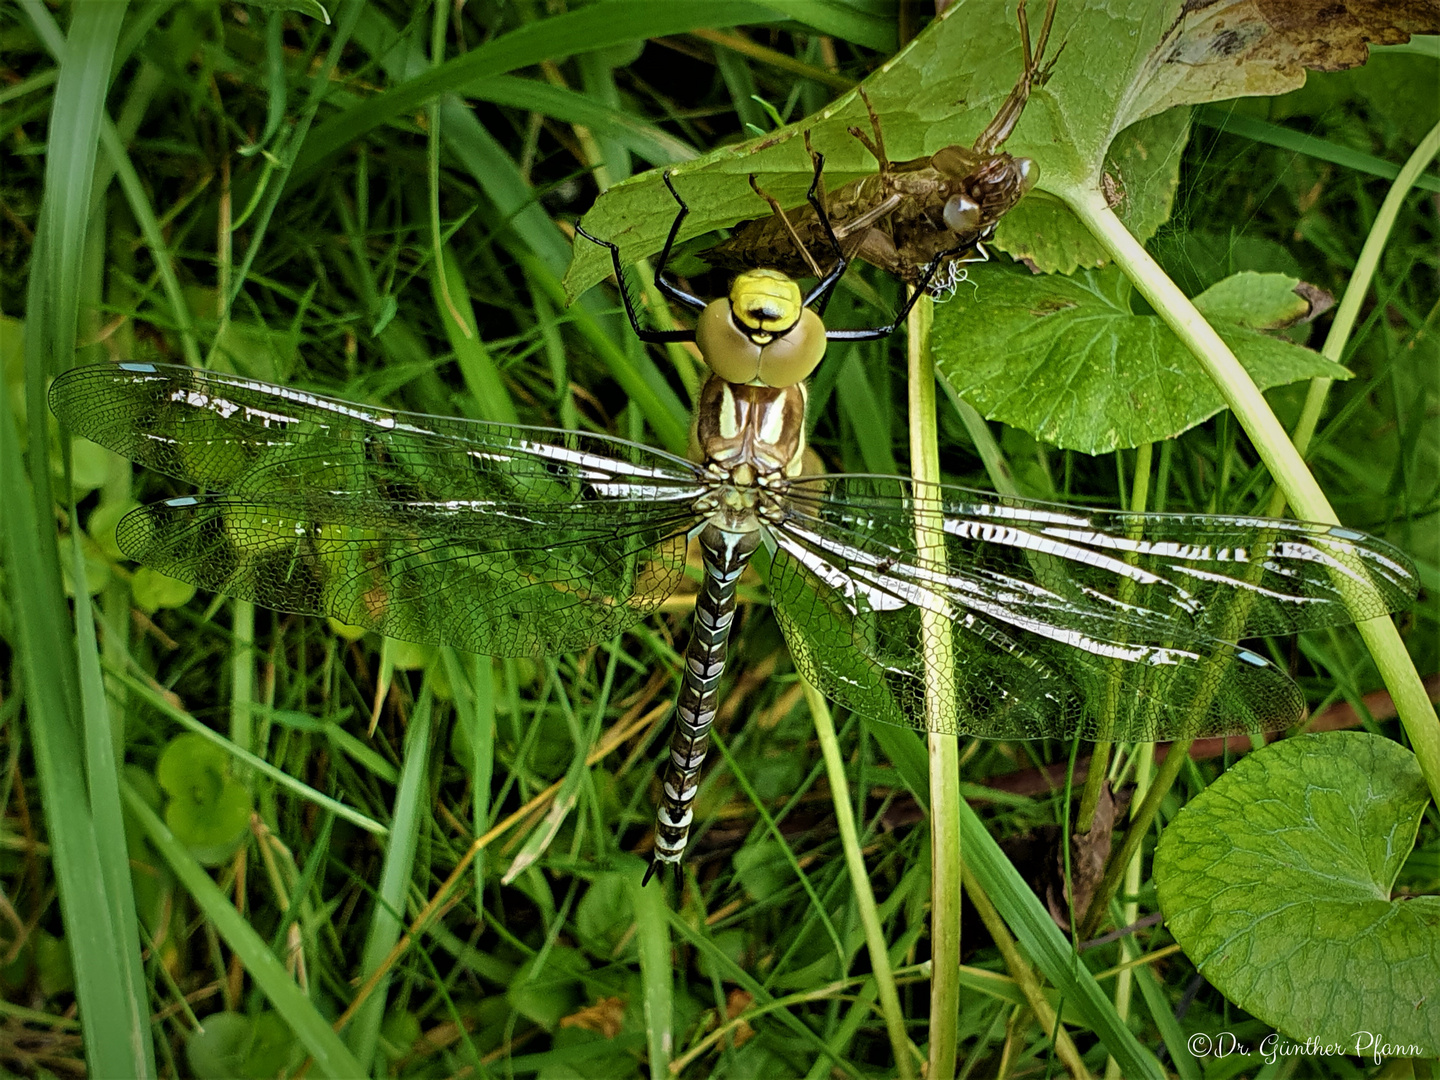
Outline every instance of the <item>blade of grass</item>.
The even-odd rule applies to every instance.
[[[6,570],[6,591],[13,611],[26,718],[43,805],[68,948],[75,973],[76,993],[84,1029],[87,1068],[92,1075],[155,1076],[146,997],[131,984],[131,972],[141,970],[137,935],[126,939],[111,915],[125,906],[125,899],[107,895],[112,882],[109,867],[96,874],[95,866],[104,865],[92,815],[92,798],[85,785],[86,768],[77,721],[82,718],[72,638],[58,580],[51,583],[45,567],[45,549],[55,550],[36,518],[32,491],[26,481],[6,381],[0,378],[0,506],[0,533]],[[108,722],[101,726],[108,745]],[[127,873],[122,888],[131,887]]]
[[[684,33],[696,28],[774,21],[775,9],[749,0],[730,0],[724,6],[677,4],[670,0],[628,0],[624,3],[599,3],[552,18],[538,20],[491,41],[379,95],[359,103],[313,129],[294,165],[291,182],[301,185],[313,177],[332,154],[395,117],[415,112],[437,94],[461,91],[472,82],[558,57],[587,52],[631,41]]]
[[[430,277],[437,310],[467,387],[476,401],[480,418],[499,423],[518,424],[520,420],[504,378],[479,333],[464,274],[450,244],[441,242],[439,261],[432,263]]]
[[[1049,1037],[1052,1032],[1055,1054],[1077,1080],[1084,1080],[1090,1076],[1072,1039],[1058,1023],[1054,1008],[1047,999],[1027,960],[1016,947],[1015,941],[984,890],[961,865],[965,886],[982,921],[990,932],[994,942],[1034,1018]]]
[[[674,1006],[672,949],[666,900],[662,889],[642,885],[643,873],[639,860],[626,860],[634,863],[634,869],[626,873],[626,880],[636,920],[636,944],[640,967],[642,1002],[649,1053],[648,1065],[651,1077],[668,1075],[674,1044]]]
[[[428,779],[433,698],[430,676],[426,676],[406,733],[403,768],[396,794],[384,862],[360,968],[366,977],[379,970],[401,935],[419,836],[430,816]],[[390,976],[387,971],[373,993],[352,1018],[348,1039],[350,1048],[368,1076],[378,1042],[386,1004],[386,991]]]
[[[44,386],[47,371],[73,363],[83,274],[100,131],[125,4],[79,3],[73,6],[68,36],[63,40],[44,5],[30,3],[26,10],[37,33],[60,64],[50,115],[43,197],[27,294],[23,349],[31,440],[28,484],[6,388],[0,390],[0,505],[4,505],[7,582],[15,609],[30,732],[84,1032],[87,1067],[92,1075],[154,1075],[155,1065],[129,865],[125,857],[110,724],[95,658],[94,634],[81,577],[77,579],[81,629],[88,634],[83,692],[64,599],[54,534]]]
[[[119,787],[119,764],[96,639],[92,608],[82,589],[78,588],[74,607],[89,797],[98,856],[97,861],[110,911],[110,924],[117,936],[108,949],[127,980],[129,992],[123,1003],[128,1013],[124,1018],[128,1046],[132,1048],[138,1075],[155,1075],[154,1054],[144,968],[139,949],[141,936],[131,875]],[[72,533],[72,581],[84,582],[84,558],[78,533]],[[114,1037],[87,1022],[87,1033],[97,1039]],[[72,501],[71,522],[77,519]],[[115,947],[118,942],[129,943],[129,947]]]
[[[200,911],[235,954],[256,985],[326,1075],[342,1080],[367,1075],[347,1048],[287,972],[281,962],[201,866],[131,785],[122,782],[122,792],[127,808]]]
[[[660,128],[640,120],[618,108],[612,108],[578,92],[532,79],[508,75],[498,75],[472,83],[463,89],[465,97],[538,113],[571,124],[583,125],[597,135],[611,140],[653,166],[662,166],[691,160],[699,155],[694,147]]]
[[[829,704],[821,693],[802,677],[802,688],[812,717],[824,760],[835,808],[836,821],[876,983],[898,1075],[904,1080],[915,1075],[913,1060],[915,1050],[909,1038],[899,1000],[882,927],[859,842],[844,763],[836,736]]]
[[[991,836],[984,823],[962,799],[958,802],[967,874],[972,874],[1013,932],[1022,954],[1058,989],[1064,1000],[1066,1016],[1073,1014],[1094,1032],[1121,1065],[1123,1075],[1132,1080],[1162,1080],[1164,1073],[1153,1056],[1135,1038],[1092,975],[1074,953],[1071,942],[1061,932],[1036,895]]]
[[[1234,112],[1222,105],[1202,105],[1192,113],[1193,122],[1255,141],[1335,164],[1353,171],[1392,180],[1399,176],[1401,167],[1390,161],[1251,116]],[[1414,179],[1414,185],[1428,191],[1440,192],[1440,176],[1421,174]]]

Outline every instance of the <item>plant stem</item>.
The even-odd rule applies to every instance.
[[[1144,298],[1200,361],[1299,517],[1316,522],[1340,524],[1333,508],[1248,373],[1214,330],[1118,219],[1097,190],[1064,192],[1065,201],[1104,246]],[[1391,618],[1383,617],[1356,623],[1394,701],[1433,798],[1440,804],[1440,726],[1425,690]]]
[[[1067,1030],[1056,1022],[1056,1011],[1049,1003],[1029,961],[1023,954],[992,901],[972,873],[964,873],[964,885],[981,919],[994,940],[1007,968],[1033,1013],[1038,1024],[1048,1037],[1053,1032],[1055,1054],[1077,1080],[1092,1077]]]
[[[950,623],[936,612],[921,612],[922,651],[926,659],[925,709],[929,740],[932,865],[931,935],[932,964],[929,1078],[947,1078],[955,1075],[958,1047],[961,880],[958,741],[950,732],[957,731],[954,696],[945,687],[954,665]],[[921,561],[934,560],[943,574],[945,546],[938,505],[924,494],[924,485],[940,483],[936,413],[936,377],[929,345],[934,306],[927,295],[913,306],[907,322],[911,472],[915,483],[916,549]]]
[[[1360,253],[1355,269],[1337,308],[1320,354],[1336,363],[1340,363],[1365,297],[1368,293],[1382,253],[1404,199],[1428,163],[1440,153],[1440,124],[1436,124],[1420,143],[1400,171],[1381,206]],[[1333,380],[1320,378],[1312,380],[1293,441],[1301,454],[1305,453],[1318,422],[1321,408]]]

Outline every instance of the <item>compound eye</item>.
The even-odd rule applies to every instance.
[[[720,298],[708,304],[696,321],[696,344],[704,360],[714,373],[727,383],[746,384],[756,378],[760,367],[761,348],[733,319],[729,298]]]
[[[1015,158],[1014,163],[1020,177],[1020,187],[1022,194],[1027,193],[1037,184],[1040,173],[1039,167],[1031,158]]]
[[[955,195],[947,201],[943,210],[943,219],[950,230],[958,234],[966,234],[976,232],[981,222],[981,209],[979,204],[963,195]]]
[[[828,343],[823,322],[815,312],[803,307],[798,322],[790,331],[765,345],[761,351],[757,380],[763,385],[776,388],[792,386],[808,378],[823,358]]]

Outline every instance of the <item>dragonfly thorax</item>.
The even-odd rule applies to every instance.
[[[726,528],[749,531],[773,517],[790,479],[801,474],[805,449],[804,428],[806,393],[803,384],[780,388],[730,383],[714,375],[702,387],[693,428],[692,455],[705,466],[713,482],[696,504],[696,511]]]
[[[697,406],[693,430],[692,454],[704,465],[717,467],[731,482],[748,486],[770,477],[794,477],[801,473],[805,442],[805,412],[807,397],[803,383],[784,387],[736,384],[714,375],[703,385]]]

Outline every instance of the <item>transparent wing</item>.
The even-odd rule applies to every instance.
[[[1408,606],[1419,588],[1413,567],[1402,553],[1374,537],[1324,525],[1234,516],[1099,513],[939,486],[926,487],[916,499],[909,481],[887,477],[811,477],[791,485],[786,521],[771,530],[778,548],[771,579],[772,599],[799,663],[827,692],[864,714],[918,728],[1010,738],[1067,737],[1155,739],[1288,727],[1303,713],[1304,699],[1284,672],[1232,642],[1250,634],[1283,632],[1368,618]],[[927,719],[924,707],[925,641],[931,642],[954,713]],[[942,529],[944,549],[916,550],[916,513]],[[939,639],[922,636],[922,612],[935,613]]]
[[[491,655],[526,655],[570,650],[605,639],[644,616],[674,589],[683,570],[685,532],[695,521],[693,501],[706,487],[693,464],[638,444],[547,430],[475,423],[372,408],[270,385],[182,368],[98,365],[69,372],[52,386],[51,405],[73,430],[156,469],[228,494],[173,499],[138,509],[122,519],[117,536],[127,554],[172,576],[281,610],[328,615],[407,640],[443,643]]]
[[[596,498],[684,503],[698,495],[704,474],[692,462],[637,443],[546,428],[529,428],[426,415],[355,403],[295,389],[186,367],[142,364],[95,364],[69,370],[54,381],[50,393],[51,408],[73,431],[143,465],[195,485],[234,494],[254,492],[305,498],[321,492],[367,495],[383,501],[482,500],[507,497],[528,503]]]
[[[633,502],[541,507],[492,506],[478,512],[467,506],[395,502],[314,494],[302,499],[213,496],[185,497],[140,507],[121,519],[116,538],[126,554],[171,576],[282,611],[329,616],[404,640],[445,644],[488,655],[524,656],[568,651],[605,640],[652,612],[675,588],[684,570],[685,530],[694,517]]]

